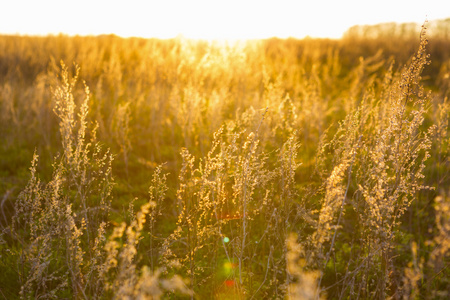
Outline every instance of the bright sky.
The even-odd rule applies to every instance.
[[[224,39],[266,38],[276,36],[283,38],[290,37],[302,38],[306,36],[339,38],[349,27],[358,24],[375,24],[385,22],[416,22],[421,24],[426,20],[450,18],[450,0],[274,0],[270,1],[262,0],[125,0],[118,1],[114,0],[4,0],[0,7],[0,34],[44,35],[62,33],[72,35],[93,35],[113,33],[124,37],[133,36],[171,38],[181,34],[187,38]]]

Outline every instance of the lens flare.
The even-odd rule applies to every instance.
[[[229,287],[234,286],[235,282],[234,280],[226,280],[225,283],[226,286]]]

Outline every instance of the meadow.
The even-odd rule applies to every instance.
[[[340,39],[272,39],[225,43],[178,38],[167,40],[97,36],[0,36],[0,299],[448,299],[450,295],[450,132],[450,19],[419,26],[412,24],[388,24],[353,27]]]

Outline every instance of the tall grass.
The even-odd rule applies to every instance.
[[[230,46],[201,41],[124,39],[112,36],[92,37],[0,37],[0,77],[1,185],[0,295],[4,298],[87,299],[279,299],[324,299],[447,298],[449,289],[449,137],[448,72],[449,58],[440,46],[449,44],[435,26],[429,39],[423,31],[385,26],[379,34],[361,35],[353,28],[343,40],[273,40],[249,41]],[[392,48],[384,33],[388,30],[412,33],[394,41],[399,47]],[[79,63],[68,66],[59,60]]]

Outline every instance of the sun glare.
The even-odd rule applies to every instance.
[[[126,2],[98,0],[97,1],[81,0],[76,2],[68,1],[63,2],[54,0],[30,1],[19,1],[6,2],[2,7],[6,13],[0,20],[0,33],[7,34],[43,35],[50,34],[89,35],[114,34],[125,37],[137,36],[142,37],[171,38],[182,35],[187,38],[229,41],[247,39],[257,39],[275,37],[285,38],[290,37],[302,38],[307,36],[318,37],[338,38],[350,27],[357,24],[372,24],[386,22],[416,22],[421,23],[426,19],[442,19],[450,16],[450,4],[445,4],[438,0],[429,0],[425,6],[420,1],[412,0],[387,1],[389,0],[371,1],[344,0],[340,1],[323,0],[309,1],[300,0],[260,1],[250,0],[244,1],[232,0],[226,1],[202,0],[182,1],[178,0],[156,1],[131,0]]]

